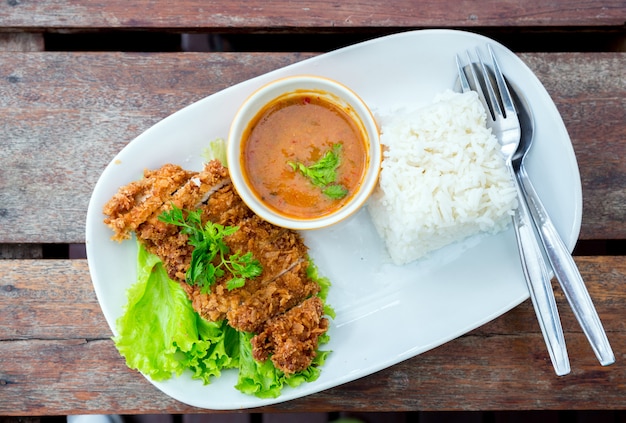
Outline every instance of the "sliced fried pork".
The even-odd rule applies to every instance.
[[[260,277],[246,283],[243,287],[231,291],[227,291],[225,282],[221,281],[213,286],[211,294],[202,294],[199,287],[188,287],[187,291],[192,301],[194,309],[204,318],[211,321],[218,321],[227,318],[231,327],[241,331],[257,333],[272,318],[283,313],[319,291],[319,285],[306,276],[306,268],[309,262],[301,259],[290,269],[271,278],[264,279]]]
[[[208,199],[211,194],[226,184],[230,182],[228,172],[218,161],[212,161],[206,165],[202,171],[195,174],[182,185],[157,209],[152,214],[137,225],[136,233],[140,239],[149,240],[158,245],[162,244],[166,246],[172,234],[180,231],[178,227],[164,223],[159,220],[159,216],[165,211],[171,210],[174,206],[183,210],[195,210],[201,207],[204,201]]]
[[[187,171],[176,165],[167,164],[157,170],[145,170],[143,178],[119,189],[117,193],[105,204],[103,211],[107,217],[104,222],[112,228],[115,233],[113,239],[120,241],[129,238],[132,231],[136,230],[138,225],[142,223],[147,219],[157,210],[161,208],[165,201],[196,173]]]
[[[282,370],[287,374],[295,373],[304,369],[309,366],[316,354],[319,336],[327,331],[329,323],[327,319],[323,317],[323,304],[319,297],[311,297],[283,314],[270,321],[262,332],[253,337],[251,341],[253,348],[253,357],[258,361],[266,361],[269,357],[276,367]]]
[[[299,261],[294,267],[261,286],[256,290],[242,303],[228,311],[227,318],[231,326],[239,330],[256,333],[261,330],[266,323],[275,317],[289,310],[303,301],[319,292],[319,285],[306,276],[308,261]]]
[[[121,188],[105,207],[106,222],[115,232],[114,239],[125,239],[134,230],[137,237],[150,252],[160,257],[171,279],[178,280],[187,293],[196,311],[204,318],[211,321],[226,320],[236,330],[258,333],[255,350],[258,357],[272,356],[275,366],[288,374],[307,368],[314,356],[319,334],[326,330],[328,323],[322,316],[321,299],[313,300],[320,287],[305,274],[308,263],[307,249],[297,232],[275,226],[261,219],[249,210],[234,190],[227,171],[218,161],[212,161],[200,172],[187,172],[174,165],[167,165],[156,171],[146,171],[142,180]],[[188,244],[188,236],[180,231],[179,227],[161,222],[158,216],[174,206],[186,211],[201,209],[203,222],[209,221],[226,226],[237,226],[239,230],[224,239],[231,252],[251,253],[263,268],[262,274],[239,288],[229,291],[226,286],[230,276],[225,276],[213,285],[210,293],[202,293],[200,287],[187,284],[184,278],[190,264],[193,247]]]
[[[245,220],[254,216],[254,214],[245,204],[241,198],[236,192],[232,183],[226,183],[210,195],[206,202],[201,206],[202,210],[203,218],[209,221],[226,226],[238,226]]]
[[[169,211],[175,206],[183,210],[195,210],[202,206],[209,196],[224,186],[231,183],[228,172],[219,162],[214,161],[207,164],[201,172],[195,173],[175,190],[163,203],[141,222],[137,222],[135,231],[138,238],[143,241],[148,251],[160,257],[171,279],[181,282],[185,282],[185,274],[190,264],[192,248],[188,243],[188,236],[180,232],[180,228],[160,221],[159,216],[165,211]]]

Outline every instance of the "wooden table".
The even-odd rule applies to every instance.
[[[334,411],[542,410],[626,410],[626,259],[626,63],[625,0],[571,1],[562,0],[485,2],[465,0],[379,2],[358,0],[304,2],[296,0],[206,1],[111,1],[7,0],[0,5],[0,112],[0,306],[0,416],[61,415],[79,413],[205,413],[167,397],[137,373],[128,369],[116,350],[94,294],[83,252],[86,208],[96,179],[113,156],[137,135],[180,108],[231,85],[344,44],[404,30],[436,27],[466,29],[497,38],[516,52],[538,76],[555,101],[569,131],[580,167],[584,202],[582,227],[575,257],[615,350],[616,364],[601,368],[557,287],[557,296],[572,364],[571,375],[555,377],[529,301],[488,324],[438,348],[373,375],[312,396],[255,411],[329,412]],[[172,39],[195,39],[184,34],[208,34],[234,51],[183,51],[168,44]]]

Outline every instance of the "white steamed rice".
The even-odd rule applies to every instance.
[[[432,104],[418,110],[395,116],[382,123],[381,140],[385,148],[378,188],[371,197],[368,208],[376,229],[385,241],[387,249],[394,263],[403,264],[413,261],[432,251],[480,232],[495,233],[505,228],[511,220],[512,211],[517,205],[515,190],[498,147],[497,139],[485,125],[485,110],[474,92],[461,94],[446,90],[435,98]]]

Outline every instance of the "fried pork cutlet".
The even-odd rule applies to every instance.
[[[188,243],[188,238],[186,234],[181,233],[180,228],[160,221],[159,216],[165,211],[171,210],[174,206],[184,210],[195,210],[202,206],[209,196],[226,184],[230,184],[228,172],[219,162],[214,161],[207,164],[201,172],[195,173],[183,184],[156,210],[144,221],[137,225],[136,235],[145,245],[147,250],[161,258],[170,278],[181,282],[185,281],[185,274],[189,266],[193,249]]]
[[[323,304],[319,297],[311,297],[268,323],[262,332],[253,337],[251,341],[253,346],[253,357],[259,361],[264,361],[270,358],[276,367],[288,374],[294,373],[308,367],[316,354],[318,337],[328,330],[328,320],[323,317]]]
[[[216,321],[227,318],[231,327],[248,332],[256,332],[268,319],[285,311],[308,297],[317,293],[319,288],[315,282],[306,277],[305,269],[308,264],[306,257],[307,249],[295,232],[276,227],[255,216],[241,223],[240,228],[234,235],[224,238],[231,251],[251,252],[260,263],[263,269],[261,276],[247,282],[243,287],[230,291],[226,290],[227,277],[218,281],[212,288],[212,295],[202,294],[196,285],[189,293],[196,310],[206,319]]]
[[[221,281],[212,287],[211,295],[202,294],[199,287],[195,286],[187,291],[192,301],[194,309],[204,318],[211,321],[218,321],[227,318],[231,327],[241,331],[257,333],[270,319],[283,313],[319,291],[319,285],[305,276],[308,261],[300,260],[293,267],[270,278],[264,278],[260,277],[247,282],[243,287],[230,291],[226,289],[225,281]]]
[[[168,164],[155,171],[145,170],[143,178],[119,189],[117,193],[105,204],[103,211],[107,218],[103,221],[112,228],[115,233],[113,239],[120,241],[130,238],[131,233],[157,210],[161,208],[164,202],[183,184],[193,176],[195,172],[189,172],[176,165]]]
[[[234,329],[258,334],[253,343],[253,355],[264,361],[271,356],[276,367],[289,374],[305,369],[315,356],[319,336],[327,330],[328,322],[324,318],[320,299],[314,296],[320,287],[306,275],[308,264],[307,249],[297,232],[275,226],[261,219],[249,210],[233,188],[227,170],[217,161],[212,161],[200,172],[187,172],[174,165],[166,165],[157,171],[146,171],[143,179],[123,187],[105,206],[106,222],[115,232],[114,240],[128,239],[132,230],[146,248],[161,259],[170,277],[179,282],[189,296],[195,310],[204,318],[211,321],[227,320]],[[223,240],[232,252],[251,253],[264,269],[260,276],[249,281],[242,287],[228,291],[226,285],[230,277],[226,275],[211,286],[211,293],[202,293],[200,287],[187,284],[184,277],[190,264],[193,247],[188,244],[188,236],[180,231],[180,227],[162,222],[157,218],[165,211],[171,210],[173,206],[186,210],[201,209],[203,222],[209,221],[226,226],[236,226],[240,229]]]
[[[203,218],[209,221],[226,226],[237,226],[243,221],[256,215],[248,208],[236,192],[232,183],[227,183],[213,192],[208,199],[201,205]]]

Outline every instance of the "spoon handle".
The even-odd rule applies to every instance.
[[[518,206],[513,215],[513,223],[519,250],[522,267],[528,287],[530,295],[547,348],[554,368],[557,375],[561,376],[570,373],[570,365],[563,333],[550,278],[548,272],[547,264],[544,258],[540,241],[537,239],[528,206],[523,195],[523,191],[511,167],[511,171],[518,195]]]
[[[566,297],[576,317],[591,345],[600,363],[604,366],[609,365],[615,362],[615,358],[599,317],[579,271],[569,251],[562,241],[533,186],[523,164],[517,172],[521,185],[547,256]]]

